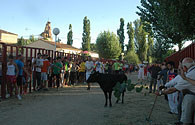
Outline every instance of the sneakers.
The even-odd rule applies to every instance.
[[[88,87],[87,90],[90,90],[90,87]]]
[[[19,95],[17,95],[18,100],[22,100],[21,96]]]

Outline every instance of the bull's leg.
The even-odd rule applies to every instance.
[[[105,100],[106,101],[104,107],[107,107],[107,101],[108,97],[107,96],[107,92],[105,91],[104,90]]]
[[[112,91],[110,91],[109,94],[109,101],[110,107],[112,107],[112,103],[111,99],[112,95]]]
[[[122,105],[124,102],[124,90],[122,93]]]

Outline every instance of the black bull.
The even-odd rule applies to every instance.
[[[101,86],[99,87],[103,90],[105,97],[106,101],[105,103],[105,107],[107,106],[107,102],[108,98],[107,93],[109,93],[109,99],[110,107],[112,107],[112,104],[111,100],[113,88],[118,82],[123,83],[125,81],[127,81],[127,76],[124,74],[115,74],[117,75],[109,74],[102,74],[97,72],[93,72],[95,73],[91,74],[87,81],[87,83],[92,83],[96,82]],[[124,95],[125,89],[122,93],[122,103],[124,103]],[[118,102],[120,100],[117,100],[117,104]]]

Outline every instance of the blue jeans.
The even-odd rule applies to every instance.
[[[154,84],[153,92],[157,91],[156,90],[157,79],[156,78],[152,78],[150,82],[149,91],[150,92],[152,92],[152,87]]]

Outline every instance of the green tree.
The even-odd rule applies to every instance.
[[[159,36],[159,37],[156,38],[154,44],[153,50],[152,51],[152,55],[154,59],[154,61],[156,61],[160,62],[164,61],[165,58],[171,54],[172,54],[172,50],[170,48],[174,47],[164,39],[163,38]]]
[[[35,42],[36,40],[34,36],[35,35],[30,35],[29,40],[30,40],[28,44]]]
[[[135,36],[135,41],[136,51],[138,56],[141,62],[142,61],[143,61],[147,59],[147,53],[148,47],[147,43],[146,36],[148,33],[144,30],[143,26],[143,22],[142,24],[141,20],[136,20],[134,21],[135,29],[135,34],[134,38]]]
[[[82,41],[83,41],[82,44],[82,50],[83,50],[86,51],[84,50],[90,51],[90,44],[91,40],[90,33],[90,22],[88,18],[87,20],[87,16],[85,16],[83,22],[83,32],[82,36],[83,34]]]
[[[95,43],[91,43],[90,46],[91,51],[97,52],[96,44]]]
[[[121,51],[121,48],[118,37],[112,32],[107,31],[103,31],[105,32],[99,34],[96,41],[96,46],[100,57],[102,57],[108,59],[118,59],[120,55]]]
[[[134,51],[130,50],[131,51],[128,51],[124,59],[127,60],[128,63],[138,64],[140,61],[138,56]]]
[[[154,38],[149,34],[147,38],[148,44],[147,56],[147,60],[150,64],[152,61],[152,53],[154,41]]]
[[[120,18],[120,27],[117,31],[117,35],[119,36],[119,40],[121,45],[122,52],[124,52],[124,38],[125,40],[124,31],[124,19],[122,18]]]
[[[67,35],[67,44],[72,46],[73,42],[73,38],[72,25],[70,23],[69,27],[69,31]]]
[[[127,51],[131,50],[135,52],[134,38],[134,30],[132,24],[132,22],[128,22],[127,27],[127,32],[129,39],[127,47]]]
[[[17,45],[22,46],[25,44],[25,41],[23,37],[22,37],[18,39],[17,44]]]
[[[136,13],[141,17],[141,18],[143,22],[149,22],[148,27],[154,31],[155,37],[157,36],[158,37],[159,36],[166,40],[166,41],[170,43],[177,44],[180,50],[181,50],[184,40],[191,40],[195,39],[195,1],[193,0],[141,0],[141,8],[139,5],[138,8],[141,11]]]

